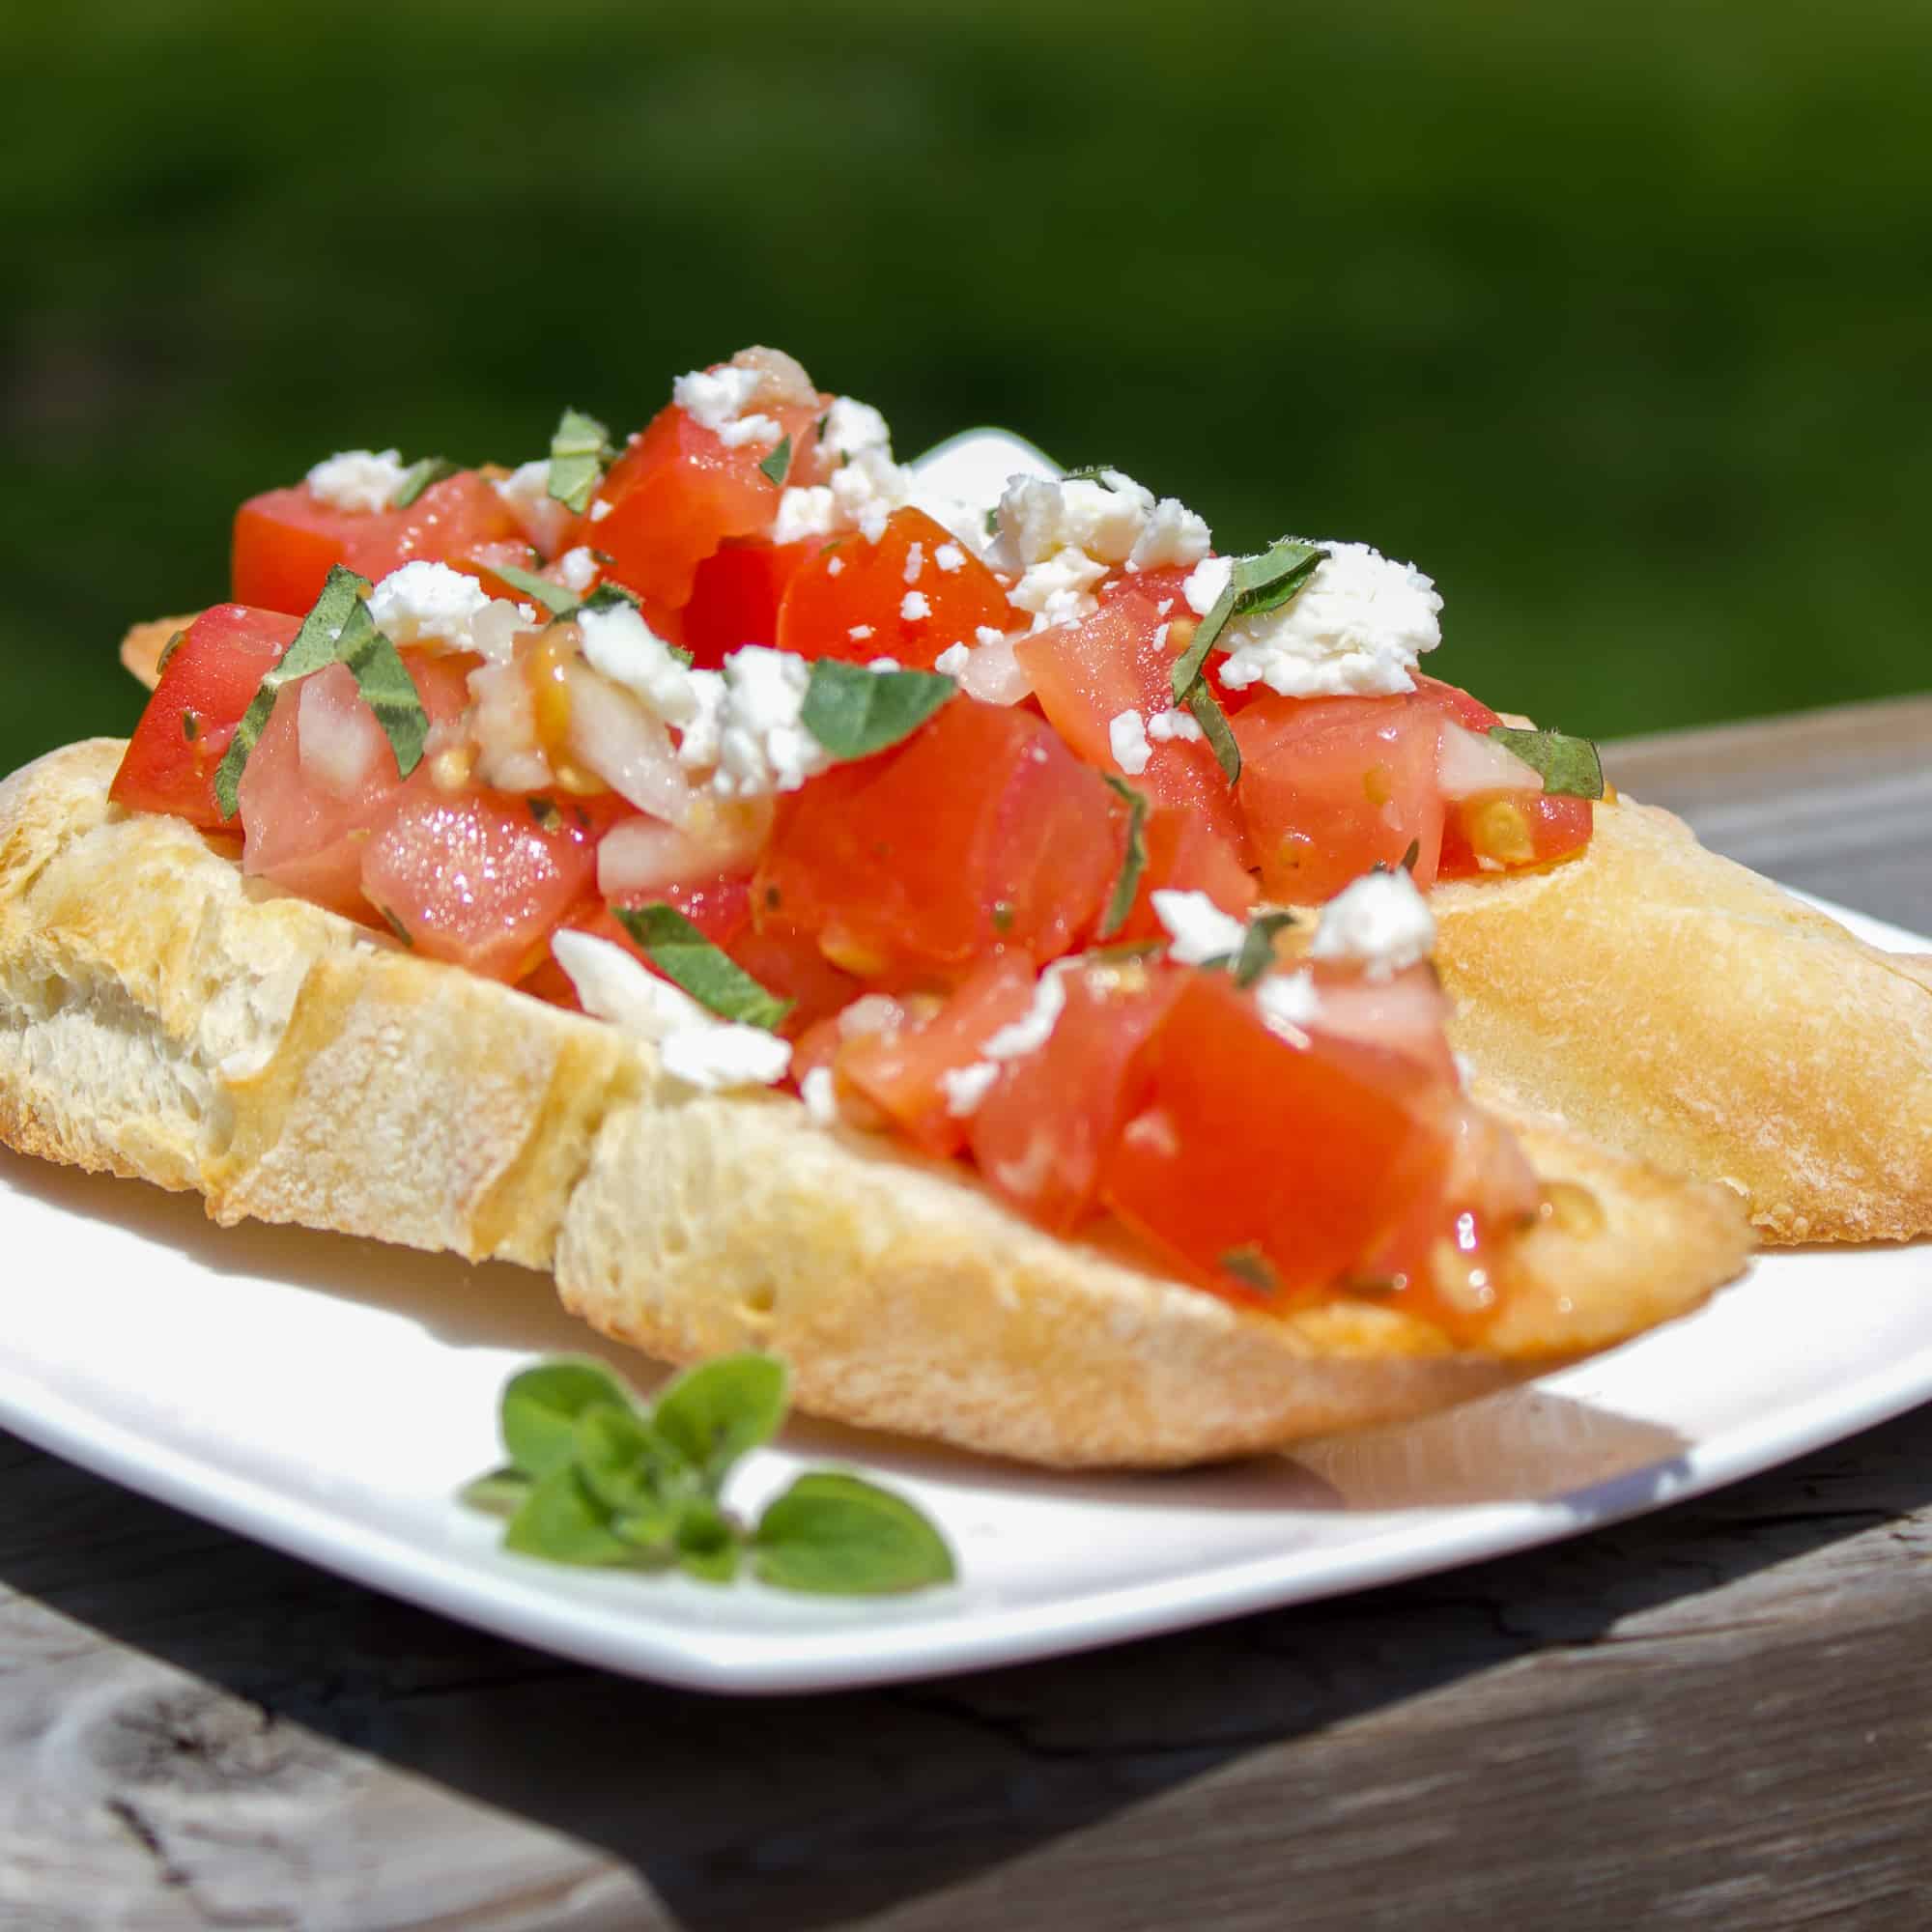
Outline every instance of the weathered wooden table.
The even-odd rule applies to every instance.
[[[1932,1407],[1714,1496],[1549,1548],[1409,1585],[1089,1656],[906,1689],[811,1699],[730,1703],[611,1678],[468,1631],[208,1527],[0,1435],[0,1925],[26,1927],[781,1928],[1316,1927],[1932,1925]],[[1714,844],[1786,879],[1922,930],[1932,926],[1932,701],[1909,701],[1625,744],[1610,768],[1629,791],[1684,809]]]

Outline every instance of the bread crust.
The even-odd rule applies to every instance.
[[[1596,807],[1594,836],[1582,856],[1543,872],[1438,887],[1430,899],[1439,928],[1435,958],[1455,1004],[1451,1041],[1475,1065],[1475,1092],[1492,1104],[1536,1111],[1673,1172],[1730,1184],[1747,1198],[1753,1222],[1769,1241],[1905,1238],[1932,1231],[1932,993],[1922,960],[1881,952],[1749,870],[1706,850],[1671,813],[1626,800]]]
[[[1547,1127],[1523,1136],[1541,1175],[1587,1187],[1596,1207],[1580,1218],[1553,1214],[1510,1246],[1501,1264],[1512,1298],[1484,1353],[1456,1350],[1435,1326],[1370,1301],[1334,1300],[1277,1315],[1236,1307],[1157,1273],[1124,1245],[1057,1240],[1009,1211],[962,1171],[852,1130],[818,1128],[787,1095],[699,1095],[664,1074],[647,1044],[460,971],[421,960],[315,906],[251,889],[231,853],[177,819],[122,813],[105,796],[122,746],[98,740],[54,753],[0,784],[0,1138],[22,1151],[203,1193],[215,1219],[287,1221],[551,1269],[564,1302],[601,1330],[674,1362],[751,1345],[784,1356],[805,1410],[1050,1464],[1175,1464],[1221,1457],[1439,1406],[1599,1348],[1693,1307],[1744,1264],[1749,1236],[1724,1190],[1688,1186]]]

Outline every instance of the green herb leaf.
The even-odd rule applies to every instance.
[[[614,581],[607,580],[597,584],[582,601],[582,610],[600,613],[622,607],[640,609],[640,598],[628,587]],[[693,653],[679,646],[667,646],[688,666],[695,661]]]
[[[490,568],[494,575],[524,596],[539,604],[557,619],[574,615],[584,601],[566,586],[549,581],[534,572],[516,566],[493,563]]]
[[[913,670],[872,672],[863,666],[831,659],[813,661],[800,720],[832,756],[841,760],[861,759],[904,740],[955,695],[957,687],[952,678],[936,673]]]
[[[412,934],[398,915],[387,906],[379,903],[376,908],[394,935],[404,947],[413,950],[414,942]]]
[[[506,1386],[501,1400],[500,1432],[513,1467],[538,1480],[572,1462],[577,1450],[577,1418],[593,1406],[632,1406],[632,1396],[615,1375],[602,1363],[585,1358],[560,1357],[544,1362],[516,1375]]]
[[[1218,1260],[1223,1270],[1244,1285],[1263,1294],[1273,1294],[1277,1290],[1278,1280],[1275,1270],[1260,1248],[1254,1244],[1245,1244],[1223,1253]]]
[[[603,1567],[627,1565],[638,1561],[636,1548],[613,1532],[611,1513],[593,1494],[575,1466],[566,1462],[537,1480],[506,1528],[502,1546],[507,1549],[563,1564]]]
[[[1149,958],[1165,951],[1169,942],[1164,939],[1144,939],[1090,948],[1085,956],[1091,961],[1097,963],[1111,963]]]
[[[775,485],[782,488],[789,469],[792,456],[792,440],[787,433],[769,455],[758,463],[758,469]]]
[[[1274,962],[1273,941],[1276,934],[1295,923],[1294,916],[1286,910],[1256,914],[1247,924],[1241,947],[1232,962],[1232,976],[1236,985],[1245,988],[1252,986]]]
[[[460,1500],[469,1506],[483,1512],[507,1518],[515,1515],[530,1492],[532,1482],[528,1476],[512,1466],[505,1465],[471,1482],[459,1492]]]
[[[753,1535],[753,1568],[760,1580],[792,1590],[847,1595],[900,1592],[952,1580],[956,1573],[952,1553],[936,1528],[911,1503],[859,1477],[834,1471],[804,1474],[766,1509]]]
[[[738,1573],[741,1557],[741,1533],[737,1525],[708,1496],[691,1499],[679,1514],[673,1537],[679,1567],[700,1580],[719,1583],[730,1582]]]
[[[1241,753],[1226,716],[1205,678],[1198,678],[1182,701],[1202,728],[1205,737],[1213,751],[1230,785],[1237,782],[1242,768]]]
[[[193,742],[198,738],[200,731],[200,716],[193,708],[184,708],[182,715],[184,739],[187,742]]]
[[[1497,724],[1491,726],[1487,734],[1541,774],[1547,793],[1600,800],[1605,794],[1605,782],[1599,751],[1593,741],[1549,730],[1525,729]]]
[[[1412,873],[1419,860],[1420,852],[1419,838],[1412,838],[1403,855],[1400,864],[1402,869]]]
[[[361,697],[370,705],[393,751],[401,777],[408,778],[421,762],[430,724],[415,687],[394,644],[377,629],[365,604],[358,600],[337,638],[337,655],[354,675]]]
[[[639,908],[611,907],[619,922],[661,972],[710,1010],[729,1020],[775,1031],[790,1010],[793,1003],[775,996],[710,941],[687,919],[668,904],[657,903]]]
[[[617,454],[610,443],[607,426],[575,409],[565,409],[552,440],[547,490],[549,497],[563,503],[581,516],[587,508],[609,464]]]
[[[983,528],[988,538],[999,535],[1000,522],[998,507],[994,506],[985,511],[983,519]]]
[[[461,467],[442,457],[432,457],[419,460],[409,468],[390,499],[390,509],[409,508],[432,485],[458,473]]]
[[[783,1419],[789,1381],[783,1364],[770,1355],[746,1353],[715,1359],[684,1373],[665,1391],[654,1406],[651,1425],[659,1437],[701,1474],[706,1489],[715,1494],[732,1464],[745,1453],[770,1439]]]
[[[271,717],[276,698],[284,685],[338,660],[338,641],[355,611],[364,610],[360,600],[370,587],[365,581],[338,563],[330,569],[322,591],[280,662],[265,675],[239,725],[215,775],[214,789],[222,819],[232,818],[239,808],[239,785],[248,759]]]
[[[548,831],[556,829],[562,823],[562,815],[554,802],[548,797],[534,795],[526,798],[526,803],[533,820],[539,828]]]
[[[1068,471],[1059,480],[1063,482],[1087,481],[1092,482],[1115,494],[1119,494],[1117,486],[1108,480],[1109,473],[1120,473],[1116,465],[1092,465]]]
[[[698,1487],[698,1470],[628,1401],[621,1405],[595,1401],[575,1417],[573,1462],[594,1496],[617,1518],[616,1531],[633,1541],[667,1542],[675,1524],[678,1508]],[[662,1517],[662,1529],[654,1536],[640,1537],[634,1525]]]
[[[1095,934],[1103,941],[1118,931],[1131,911],[1148,860],[1144,830],[1148,807],[1145,796],[1119,777],[1102,772],[1103,781],[1126,803],[1128,810],[1125,850],[1121,867]]]
[[[1209,650],[1227,625],[1236,617],[1263,613],[1280,608],[1297,594],[1328,553],[1297,538],[1284,537],[1259,554],[1235,559],[1227,586],[1197,628],[1188,647],[1171,668],[1172,689],[1178,703],[1185,703],[1196,685]]]

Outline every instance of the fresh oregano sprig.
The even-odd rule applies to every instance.
[[[728,1582],[748,1564],[753,1577],[773,1586],[820,1594],[864,1595],[900,1592],[951,1581],[956,1574],[952,1552],[935,1525],[909,1501],[854,1474],[825,1470],[802,1474],[749,1525],[723,1505],[722,1491],[740,1459],[773,1437],[784,1416],[789,1379],[775,1357],[746,1353],[715,1359],[681,1375],[646,1406],[602,1362],[566,1357],[549,1359],[514,1376],[503,1390],[499,1424],[508,1463],[465,1488],[461,1498],[472,1508],[508,1518],[502,1546],[518,1553],[570,1565],[683,1572],[706,1581]]]

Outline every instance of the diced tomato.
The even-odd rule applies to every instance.
[[[337,664],[301,678],[279,694],[272,716],[246,765],[240,786],[240,816],[246,835],[242,869],[352,919],[373,918],[361,885],[363,850],[374,825],[405,783],[392,749],[346,666]],[[479,661],[471,656],[407,649],[401,654],[433,728],[460,718],[468,702],[467,674]],[[419,789],[433,784],[429,768],[419,764],[414,781]]]
[[[1473,731],[1483,733],[1501,722],[1499,715],[1467,692],[1419,672],[1414,673],[1415,694],[1410,701],[1435,707],[1457,723]]]
[[[697,566],[729,539],[766,535],[776,512],[781,488],[759,468],[775,454],[772,446],[754,442],[729,446],[674,404],[664,409],[610,469],[597,493],[598,504],[610,505],[597,519],[586,515],[574,525],[568,542],[588,544],[611,557],[611,575],[648,600],[676,611],[691,599]],[[792,440],[794,458],[814,441],[822,405],[762,408]]]
[[[821,776],[785,802],[754,884],[754,908],[760,927],[810,934],[835,963],[867,980],[956,982],[979,957],[1005,945],[1024,949],[1043,963],[1086,939],[1118,868],[1121,847],[1112,792],[1071,755],[1047,724],[1028,713],[956,697],[900,747]]]
[[[299,627],[298,617],[226,603],[202,612],[171,652],[109,790],[112,801],[130,810],[178,814],[207,831],[225,825],[214,793],[213,779],[242,719],[265,676],[286,653]]]
[[[417,952],[499,980],[517,981],[538,962],[556,924],[594,887],[596,839],[627,809],[612,795],[570,801],[569,807],[539,817],[525,797],[496,792],[445,794],[434,787],[410,785],[401,790],[363,846],[361,883],[364,895]]]
[[[778,638],[781,604],[797,570],[822,547],[820,539],[779,546],[759,540],[730,541],[696,566],[691,598],[683,612],[683,639],[699,668],[717,668],[727,654],[747,644],[772,646]]]
[[[1045,714],[1080,758],[1103,771],[1119,772],[1109,733],[1113,719],[1129,709],[1140,712],[1144,724],[1173,707],[1172,666],[1182,650],[1174,634],[1174,611],[1162,616],[1158,606],[1175,593],[1162,587],[1167,572],[1125,578],[1095,613],[1077,624],[1058,627],[1020,639],[1014,651]],[[1248,830],[1235,793],[1209,746],[1199,739],[1154,742],[1147,767],[1133,781],[1154,802],[1194,810],[1246,861],[1248,854]],[[1181,602],[1174,609],[1191,617]]]
[[[778,646],[809,658],[831,658],[863,663],[887,655],[909,668],[930,669],[941,653],[954,643],[972,644],[980,626],[1008,632],[1022,621],[990,570],[955,541],[947,529],[921,510],[905,508],[893,513],[877,544],[856,534],[826,545],[792,577],[778,614]],[[959,559],[954,569],[943,569],[937,560],[940,551]],[[917,612],[923,606],[924,615],[906,615],[909,601]]]
[[[1252,998],[1223,975],[1194,973],[1155,1031],[1149,1055],[1149,1094],[1102,1163],[1101,1197],[1126,1223],[1201,1282],[1238,1298],[1285,1296],[1334,1286],[1379,1253],[1421,1198],[1440,1199],[1447,1168],[1448,1139],[1413,1105],[1419,1073],[1311,1036],[1300,1045],[1268,1029]]]
[[[1071,1230],[1092,1210],[1102,1159],[1146,1097],[1148,1041],[1189,978],[1184,970],[1133,960],[1100,963],[1065,972],[1060,981],[1065,1003],[1043,1048],[1009,1063],[967,1124],[973,1155],[981,1173],[1000,1193],[1056,1233]]]
[[[320,501],[306,484],[267,493],[242,503],[235,521],[232,561],[236,601],[280,611],[306,612],[318,598],[330,568],[340,562],[373,582],[414,559],[459,563],[491,544],[522,537],[515,518],[487,480],[474,471],[462,471],[429,487],[408,508],[368,512],[339,510]]]
[[[1200,891],[1230,916],[1244,920],[1260,897],[1260,887],[1232,845],[1196,812],[1183,808],[1156,807],[1148,813],[1142,833],[1148,858],[1131,910],[1122,926],[1109,937],[1115,942],[1164,938],[1166,931],[1152,908],[1151,894],[1158,890]]]
[[[968,1120],[953,1112],[946,1079],[980,1062],[985,1040],[1026,1015],[1035,998],[1036,976],[1032,957],[1017,949],[991,955],[980,964],[938,1011],[922,1024],[857,1037],[842,1043],[836,1060],[838,1079],[859,1089],[909,1140],[940,1157],[957,1152],[966,1141]]]
[[[1233,723],[1244,761],[1238,793],[1268,896],[1302,905],[1323,902],[1375,865],[1402,865],[1411,843],[1417,848],[1411,867],[1416,885],[1425,890],[1435,880],[1445,808],[1436,781],[1440,712],[1390,698],[1353,697],[1300,699],[1271,694],[1247,707]]]

